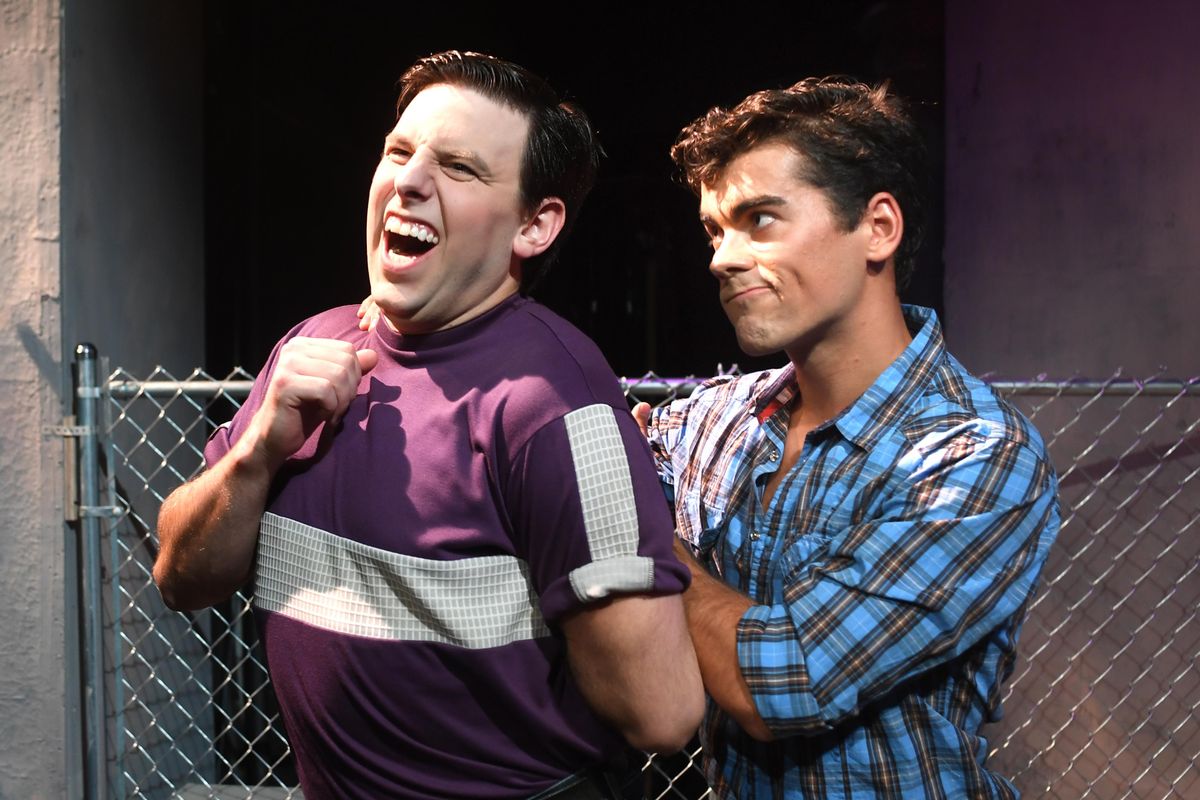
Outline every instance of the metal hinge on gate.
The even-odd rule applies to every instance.
[[[77,448],[73,440],[85,436],[98,434],[97,426],[75,425],[75,417],[71,415],[63,418],[63,424],[43,426],[42,432],[44,436],[62,437],[64,444],[63,460],[64,470],[64,513],[66,521],[73,522],[83,517],[111,518],[121,516],[125,510],[119,506],[93,506],[79,505],[79,473],[77,459]]]
[[[60,436],[70,438],[82,436],[97,433],[97,426],[88,426],[68,424],[61,424],[63,425],[43,426],[43,434],[51,436]]]

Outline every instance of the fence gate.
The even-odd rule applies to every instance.
[[[1103,381],[993,383],[1033,420],[1047,441],[1060,478],[1063,526],[1023,632],[1017,670],[1006,686],[1005,720],[984,730],[991,748],[990,766],[1013,779],[1025,798],[1200,798],[1200,522],[1200,381]],[[181,380],[160,369],[145,377],[102,368],[93,349],[82,345],[77,352],[77,425],[80,483],[77,509],[84,538],[85,673],[88,687],[87,742],[91,798],[301,798],[282,724],[259,649],[248,597],[242,595],[202,612],[178,613],[165,609],[150,575],[158,544],[154,527],[161,498],[202,469],[202,446],[214,426],[230,418],[247,394],[253,377],[240,369],[218,380],[198,369]],[[695,745],[682,755],[645,760],[643,797],[697,800],[709,796]],[[661,403],[690,392],[697,380],[648,377],[624,381],[629,398]]]

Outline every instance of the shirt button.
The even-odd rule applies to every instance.
[[[753,541],[758,541],[760,538],[760,533],[755,530],[750,532],[750,539]]]
[[[776,449],[772,448],[769,454],[769,460],[773,462],[778,461],[778,452]]]

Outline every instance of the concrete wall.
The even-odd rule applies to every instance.
[[[0,379],[0,494],[0,672],[0,799],[63,797],[78,778],[78,764],[70,765],[66,756],[67,670],[64,657],[66,536],[62,514],[61,443],[42,437],[42,425],[60,423],[60,179],[58,161],[60,134],[60,20],[58,0],[0,0],[0,157]]]
[[[1200,6],[1184,0],[1135,5],[1121,0],[1054,3],[1019,0],[1013,3],[946,3],[946,190],[945,298],[948,333],[953,348],[973,369],[1026,378],[1036,374],[1106,376],[1119,366],[1134,376],[1147,376],[1162,365],[1179,375],[1197,372],[1200,226],[1187,223],[1200,203],[1200,109],[1195,34],[1200,28]]]

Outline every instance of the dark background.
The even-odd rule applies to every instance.
[[[694,5],[668,10],[601,5],[571,7],[572,25],[555,19],[569,12],[544,6],[510,5],[358,3],[337,9],[322,3],[211,3],[205,5],[206,361],[214,375],[238,365],[257,371],[277,339],[302,318],[334,305],[359,302],[368,292],[363,239],[367,191],[384,135],[394,123],[395,80],[416,57],[446,49],[478,50],[507,58],[538,72],[589,112],[608,154],[598,182],[556,267],[533,295],[595,338],[618,375],[710,375],[719,364],[755,368],[782,362],[782,358],[750,359],[738,350],[706,268],[710,254],[696,218],[697,200],[675,177],[667,151],[681,128],[713,105],[732,105],[754,90],[787,85],[809,75],[844,73],[872,82],[886,79],[911,102],[928,139],[932,168],[929,229],[916,276],[902,299],[942,308],[943,12],[941,0],[850,2]]]

